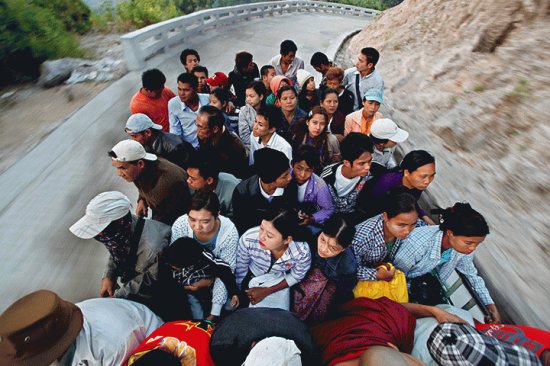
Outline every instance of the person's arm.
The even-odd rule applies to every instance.
[[[176,115],[176,108],[174,104],[175,104],[172,99],[168,104],[169,120],[169,132],[179,136],[183,138],[183,130],[180,122],[177,116]]]
[[[310,268],[311,264],[311,255],[308,243],[302,243],[300,244],[296,243],[297,248],[296,250],[301,252],[299,257],[296,258],[295,265],[291,267],[290,271],[285,274],[285,278],[288,288],[302,281],[306,274]]]
[[[244,234],[240,239],[238,245],[236,261],[236,265],[235,272],[236,282],[239,287],[241,287],[243,281],[249,269],[250,260],[250,256],[249,249],[245,242]]]
[[[286,279],[285,279],[277,284],[269,287],[257,287],[246,290],[246,293],[252,305],[254,305],[262,301],[266,297],[274,293],[284,289],[290,287]]]
[[[127,282],[122,284],[123,285],[114,292],[114,297],[125,298],[132,294],[138,294],[144,289],[150,288],[158,279],[158,270],[160,259],[160,253],[150,253],[148,257],[141,273],[137,273],[136,276],[131,279]]]
[[[238,126],[239,136],[243,143],[248,150],[250,150],[251,127],[249,121],[252,116],[252,113],[249,113],[248,106],[241,108],[239,115]]]
[[[324,223],[334,212],[334,207],[331,194],[326,183],[319,178],[319,189],[316,198],[316,203],[320,208],[320,210],[312,214],[316,224],[320,224]]]
[[[352,133],[352,127],[353,123],[354,123],[352,119],[351,114],[350,114],[345,117],[344,134],[344,136],[347,136],[351,131]]]
[[[401,303],[411,314],[418,318],[430,317],[434,317],[440,323],[446,322],[461,323],[468,324],[465,320],[457,316],[437,307],[411,303]]]
[[[109,256],[107,264],[103,274],[99,296],[102,297],[110,297],[114,296],[114,292],[116,287],[116,281],[118,277],[118,271],[115,263],[112,257],[113,256]]]

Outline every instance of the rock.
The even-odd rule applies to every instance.
[[[51,61],[46,61],[41,65],[40,70],[40,76],[38,82],[39,85],[45,88],[48,88],[59,85],[68,79],[69,79],[74,69],[85,60],[73,58],[64,58],[60,59]]]

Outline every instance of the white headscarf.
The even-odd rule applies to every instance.
[[[242,366],[263,366],[267,365],[274,366],[302,366],[300,354],[301,354],[294,341],[279,337],[270,337],[262,340],[254,346]]]

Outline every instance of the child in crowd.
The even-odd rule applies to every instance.
[[[320,158],[320,165],[317,169],[318,174],[325,166],[339,162],[341,158],[338,139],[332,134],[327,131],[328,115],[322,107],[316,105],[311,110],[308,115],[307,119],[300,121],[295,129],[293,144],[295,148],[303,144],[311,145],[315,148]]]
[[[234,113],[227,114],[226,111],[230,100],[230,96],[227,90],[223,88],[219,87],[210,91],[209,100],[209,105],[213,106],[222,111],[225,122],[225,126],[231,132],[235,132],[238,124],[238,114]]]
[[[303,279],[310,267],[311,257],[309,246],[305,241],[305,232],[299,224],[298,214],[293,210],[269,210],[264,216],[259,227],[252,228],[245,232],[239,241],[238,258],[236,273],[237,284],[244,290],[251,304],[255,305],[260,303],[267,297],[281,291],[288,292],[290,287],[298,283]],[[254,278],[267,274],[264,286]],[[290,304],[281,302],[275,306],[288,310]],[[289,297],[279,295],[282,299],[288,301]],[[253,280],[257,287],[250,285]]]
[[[260,149],[268,147],[279,151],[285,154],[289,160],[292,160],[292,147],[286,140],[277,133],[280,126],[279,112],[276,107],[267,105],[260,107],[257,112],[254,123],[250,143],[249,164],[254,166],[254,152]]]
[[[356,282],[356,265],[354,256],[350,246],[355,234],[355,228],[347,224],[342,217],[335,215],[330,218],[324,223],[322,231],[309,242],[312,255],[312,264],[310,270],[304,279],[294,290],[294,303],[293,310],[300,319],[310,324],[315,324],[325,320],[336,305],[341,304],[353,298],[352,290]]]
[[[213,253],[214,257],[222,260],[228,264],[231,270],[235,270],[238,240],[239,237],[235,225],[226,217],[219,215],[220,209],[220,204],[218,198],[214,192],[207,190],[199,190],[193,195],[188,213],[177,219],[173,224],[171,240],[173,244],[177,239],[186,237],[194,239],[201,245]],[[228,296],[227,292],[228,288],[220,279],[216,279],[214,284],[210,314],[207,318],[212,320],[219,316]],[[193,318],[198,319],[204,319],[204,308],[192,295],[188,295]]]
[[[497,323],[501,322],[500,314],[473,262],[473,253],[484,240],[489,232],[489,228],[483,216],[472,208],[468,203],[457,203],[442,212],[439,226],[433,225],[416,228],[402,241],[401,245],[394,258],[394,263],[397,268],[404,272],[407,278],[415,278],[432,272],[438,275],[442,281],[446,281],[455,269],[464,274],[472,284],[473,288],[489,311],[491,316],[486,319],[487,322]]]
[[[294,151],[294,158],[292,161],[292,170],[293,184],[297,185],[299,215],[301,220],[301,225],[306,225],[316,231],[319,229],[310,225],[321,225],[331,216],[334,211],[331,195],[326,184],[314,171],[319,165],[319,154],[313,146],[303,145]]]
[[[374,144],[373,163],[377,163],[370,169],[374,172],[374,166],[378,165],[386,170],[394,168],[397,166],[394,156],[395,149],[398,143],[402,143],[408,138],[409,134],[407,131],[400,129],[391,119],[383,118],[374,121],[371,127],[371,131],[370,135]]]
[[[271,80],[269,85],[269,89],[271,93],[266,99],[266,105],[276,105],[278,108],[279,106],[277,99],[278,90],[284,86],[293,86],[294,84],[287,78],[281,75],[275,75]]]
[[[339,104],[338,92],[334,89],[330,88],[326,88],[321,92],[320,103],[321,107],[325,110],[328,116],[328,124],[327,128],[328,132],[333,134],[338,140],[340,142],[344,139],[344,134],[345,116],[339,109],[340,102]]]
[[[316,87],[314,77],[308,71],[300,69],[297,73],[297,81],[299,88],[299,97],[298,97],[300,108],[306,112],[306,113],[310,111],[311,107],[319,105],[320,102],[319,97],[319,91]]]
[[[246,100],[246,104],[240,110],[238,120],[238,128],[239,136],[248,150],[250,150],[250,143],[251,133],[256,119],[256,115],[261,106],[265,104],[266,90],[264,84],[258,81],[254,81],[248,85],[245,92]]]
[[[383,101],[381,92],[376,89],[369,89],[363,98],[363,108],[346,116],[344,135],[346,135],[351,132],[360,132],[364,134],[370,135],[372,123],[377,119],[382,118],[382,114],[378,111]]]

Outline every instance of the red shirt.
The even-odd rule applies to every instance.
[[[215,366],[210,355],[209,346],[211,335],[214,329],[212,323],[205,321],[187,321],[185,320],[166,323],[149,335],[132,353],[126,362],[124,366],[130,366],[137,360],[151,350],[158,349],[165,351],[172,354],[180,360],[182,365],[193,364],[203,366]]]
[[[168,87],[164,87],[160,98],[155,99],[147,97],[139,91],[132,97],[130,104],[130,110],[132,114],[141,113],[145,114],[150,117],[153,122],[161,125],[164,132],[169,132],[168,101],[176,96]]]
[[[534,352],[538,357],[546,350],[550,349],[550,332],[543,330],[525,326],[498,324],[476,324],[475,327],[482,333],[504,342],[520,346]]]

